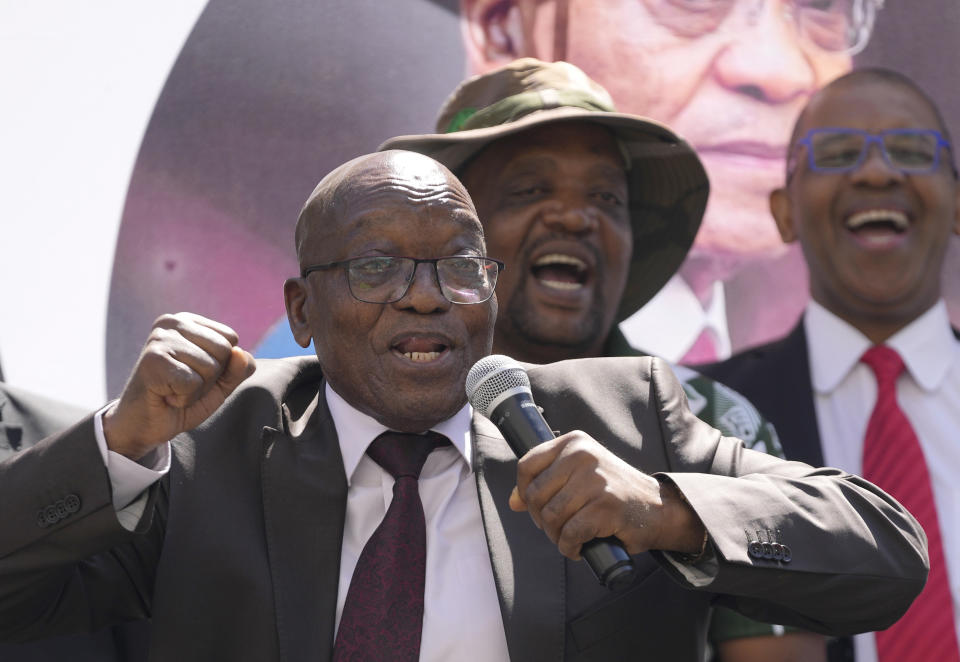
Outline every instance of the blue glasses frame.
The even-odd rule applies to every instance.
[[[806,148],[808,166],[812,172],[832,174],[837,174],[855,171],[863,165],[872,144],[877,144],[885,162],[889,167],[904,174],[926,174],[934,171],[939,167],[941,148],[945,148],[951,152],[950,164],[955,177],[957,173],[952,157],[952,146],[939,131],[931,129],[891,129],[878,132],[870,132],[858,129],[839,127],[824,127],[809,130],[803,138],[794,143],[794,155],[790,162],[788,180],[796,168],[796,150],[802,146]],[[814,153],[813,138],[822,134],[857,135],[865,139],[856,162],[844,166],[826,167],[817,165]],[[923,135],[932,137],[936,143],[936,147],[931,164],[920,167],[905,167],[896,163],[891,158],[884,141],[886,137],[893,135]]]

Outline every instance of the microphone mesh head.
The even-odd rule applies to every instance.
[[[466,381],[466,394],[472,407],[488,418],[492,415],[491,405],[502,394],[510,390],[520,388],[530,393],[530,383],[527,373],[519,363],[510,357],[502,355],[490,355],[480,360],[470,369]]]

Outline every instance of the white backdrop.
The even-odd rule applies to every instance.
[[[115,242],[129,179],[146,125],[168,73],[207,0],[135,2],[128,0],[3,0],[0,4],[0,186],[3,207],[0,216],[0,360],[6,382],[86,407],[99,406],[106,396],[104,376],[106,309]]]

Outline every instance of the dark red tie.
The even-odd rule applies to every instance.
[[[877,400],[867,427],[863,455],[863,476],[897,499],[920,523],[927,535],[930,570],[924,589],[903,617],[888,629],[876,633],[878,662],[903,662],[908,660],[946,662],[960,662],[953,609],[938,518],[929,473],[923,452],[912,426],[898,405],[896,394],[896,381],[904,369],[903,361],[896,351],[881,344],[866,351],[861,360],[872,368],[877,380]]]
[[[377,437],[367,449],[367,454],[395,479],[392,501],[382,521],[362,550],[348,590],[335,643],[333,662],[364,662],[378,660],[416,662],[419,658],[422,625],[426,558],[425,520],[418,488],[419,474],[428,455],[436,448],[450,442],[442,435],[432,432],[422,435],[388,432]]]

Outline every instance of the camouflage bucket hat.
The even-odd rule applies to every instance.
[[[565,62],[549,63],[526,57],[493,72],[467,79],[453,92],[442,107],[434,134],[399,136],[384,142],[379,149],[404,149],[428,155],[457,173],[469,160],[494,141],[552,122],[575,121],[597,123],[614,133],[629,164],[628,180],[633,240],[633,252],[625,289],[616,318],[620,322],[646,303],[675,274],[688,253],[701,221],[709,193],[709,182],[701,162],[689,144],[664,125],[650,119],[616,112],[609,94],[577,67]]]

